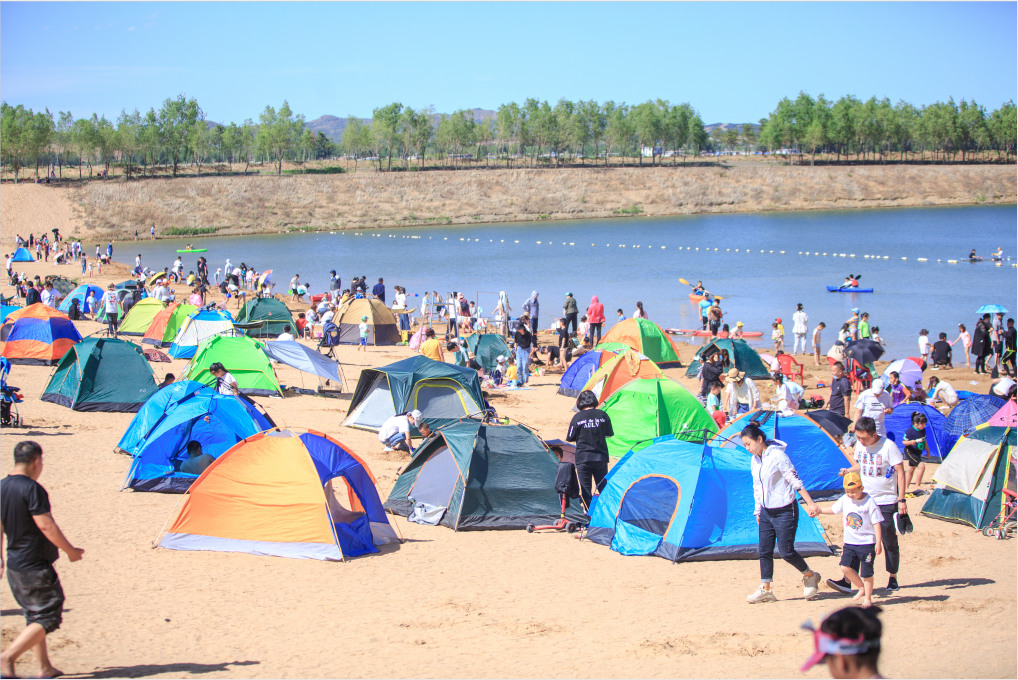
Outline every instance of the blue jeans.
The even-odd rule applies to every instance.
[[[539,324],[539,320],[537,316],[533,316],[531,319],[531,330],[535,337],[538,331]]]
[[[762,508],[759,517],[759,544],[761,581],[767,583],[773,581],[773,567],[775,543],[783,559],[802,573],[809,570],[805,560],[795,551],[794,542],[799,514],[799,503],[794,501],[788,505],[774,509]]]
[[[731,415],[734,417],[740,414],[747,413],[749,412],[749,404],[737,403],[737,408],[731,409]]]
[[[530,348],[525,349],[518,347],[516,349],[516,359],[518,379],[521,385],[527,383],[528,379],[528,373]]]

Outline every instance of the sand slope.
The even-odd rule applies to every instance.
[[[51,369],[15,366],[11,381],[24,389],[26,430],[4,431],[0,446],[0,474],[10,472],[12,447],[24,437],[40,441],[47,455],[42,482],[49,490],[56,519],[73,542],[87,551],[81,563],[57,562],[68,597],[63,627],[50,638],[57,667],[81,677],[794,677],[812,642],[798,625],[848,603],[846,598],[825,590],[817,601],[803,602],[796,572],[782,562],[776,566],[777,604],[749,606],[743,598],[756,587],[759,572],[755,560],[674,564],[658,558],[625,557],[565,534],[530,535],[523,532],[458,532],[393,521],[409,542],[344,564],[208,552],[177,552],[150,547],[181,496],[118,491],[131,460],[112,451],[131,418],[131,414],[80,413],[39,401]],[[886,630],[883,670],[889,677],[1014,677],[1016,673],[1016,576],[1014,543],[985,539],[971,529],[917,516],[922,500],[912,500],[916,531],[903,539],[902,592],[880,599]],[[280,425],[321,429],[349,445],[369,462],[385,495],[403,458],[383,453],[375,435],[340,427],[349,394],[338,400],[307,396],[259,400]],[[532,426],[547,438],[564,436],[572,400],[556,395],[557,374],[534,379],[534,389],[493,398],[498,411]],[[351,391],[360,370],[410,356],[407,348],[376,348],[365,354],[339,349]],[[0,588],[3,644],[7,645],[25,624],[5,582]],[[837,557],[809,561],[825,577],[838,573]],[[300,373],[285,367],[278,371],[282,383],[301,385]],[[185,363],[152,364],[160,378],[167,369],[179,374]],[[27,265],[29,273],[54,271],[53,264]],[[123,279],[123,271],[106,271],[99,281]],[[825,516],[831,539],[840,544],[840,533]],[[82,322],[82,335],[97,331],[98,324]],[[882,560],[878,560],[877,585],[886,581]],[[681,358],[687,362],[694,349],[684,345]],[[950,374],[958,384],[969,377],[960,372]],[[28,657],[18,671],[32,672]],[[819,668],[806,677],[826,677]]]

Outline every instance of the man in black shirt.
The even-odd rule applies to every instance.
[[[385,287],[383,278],[379,278],[377,284],[373,287],[372,292],[378,300],[379,299],[384,305],[385,301]]]
[[[585,508],[589,508],[592,497],[592,480],[595,487],[599,485],[607,474],[609,456],[606,438],[614,435],[610,418],[605,412],[597,408],[598,402],[596,395],[591,390],[585,390],[578,396],[576,404],[579,411],[571,420],[566,439],[576,444],[575,460],[582,501]]]
[[[530,355],[534,341],[534,337],[528,326],[529,322],[529,317],[525,314],[519,318],[519,326],[513,337],[516,348],[517,370],[517,377],[520,385],[525,385],[529,379],[528,369],[530,361]]]
[[[29,281],[27,284],[27,289],[25,301],[25,305],[27,306],[41,302],[41,297],[39,291],[34,286],[33,282]]]
[[[843,416],[849,417],[848,405],[851,401],[850,397],[852,392],[850,379],[845,375],[843,363],[837,362],[833,364],[832,371],[831,393],[828,405],[828,410]]]
[[[932,353],[934,368],[945,366],[950,369],[953,368],[952,363],[952,350],[951,346],[947,341],[947,337],[946,333],[940,333],[938,341],[933,344]]]
[[[563,371],[568,369],[568,363],[570,359],[570,334],[567,319],[564,317],[559,319],[559,328],[557,329],[558,339],[558,360]]]
[[[58,629],[61,623],[64,596],[58,576],[52,565],[59,555],[58,549],[64,550],[71,562],[80,561],[84,551],[71,545],[53,520],[47,492],[37,481],[43,470],[42,449],[36,442],[24,441],[16,445],[14,452],[15,466],[12,473],[0,481],[0,545],[7,534],[7,563],[0,559],[0,574],[7,566],[7,577],[14,598],[25,613],[27,626],[0,656],[0,676],[15,677],[15,662],[29,649],[33,650],[40,666],[40,677],[55,677],[63,673],[50,664],[46,643],[46,635]]]

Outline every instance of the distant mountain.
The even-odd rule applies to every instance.
[[[332,115],[323,115],[316,119],[306,123],[306,126],[316,134],[320,131],[330,138],[333,142],[339,142],[349,119],[337,117]],[[476,108],[471,109],[475,121],[479,122],[485,118],[495,115],[495,111]],[[437,124],[443,114],[435,114],[434,118]],[[371,119],[359,119],[365,123],[370,123]]]

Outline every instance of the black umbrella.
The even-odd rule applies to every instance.
[[[852,359],[863,365],[877,361],[885,351],[883,347],[878,343],[869,339],[861,339],[853,342],[849,342],[845,347],[844,354],[846,358]]]
[[[847,430],[852,421],[841,414],[828,410],[807,411],[805,415],[812,420],[833,438],[840,441],[842,436]]]

